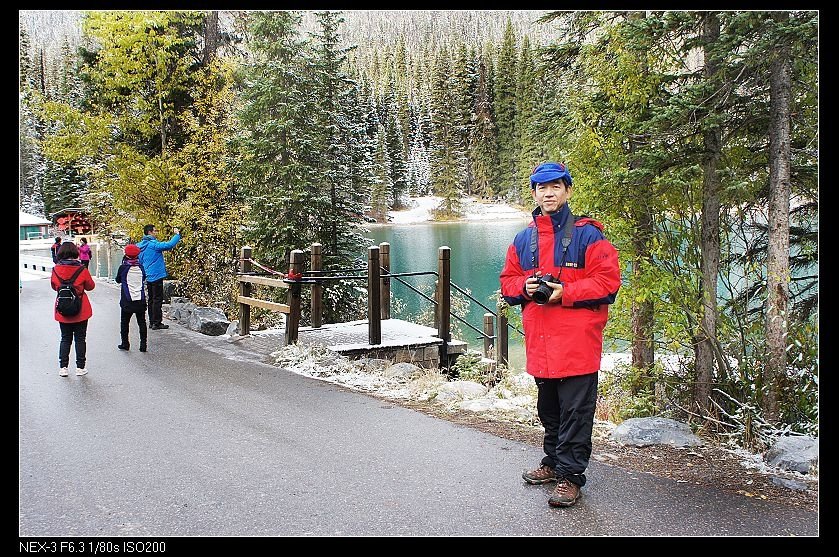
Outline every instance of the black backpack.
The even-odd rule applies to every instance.
[[[53,273],[58,277],[61,284],[57,290],[55,307],[58,313],[66,317],[72,317],[76,315],[81,311],[82,303],[82,297],[76,294],[73,284],[79,275],[85,267],[81,265],[70,278],[66,280],[60,278],[53,267]]]

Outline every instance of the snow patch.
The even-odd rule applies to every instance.
[[[468,197],[461,199],[464,220],[469,221],[492,220],[517,220],[528,219],[532,216],[527,212],[502,202],[482,201],[476,198]],[[389,224],[401,225],[423,223],[433,221],[432,211],[441,204],[442,198],[438,196],[410,197],[407,202],[408,208],[402,210],[389,212]]]

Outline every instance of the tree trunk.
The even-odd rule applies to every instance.
[[[215,56],[221,42],[221,37],[219,25],[219,11],[210,11],[205,20],[204,31],[204,44],[202,54],[202,65],[206,67]]]
[[[654,363],[654,301],[648,300],[633,301],[631,308],[632,336],[632,346],[631,350],[632,366],[638,369],[650,370]],[[634,191],[638,196],[633,205],[638,209],[634,212],[635,232],[633,239],[633,275],[637,278],[642,272],[643,265],[652,260],[651,241],[654,236],[654,221],[650,206],[646,201],[646,196],[651,190],[650,180],[646,179],[634,184]],[[643,168],[644,162],[638,158],[638,153],[642,147],[642,140],[632,135],[629,140],[630,160],[630,169]],[[649,69],[645,57],[647,53],[643,52],[638,58],[640,73],[645,78],[649,75]],[[644,12],[634,11],[627,15],[628,20],[643,20],[646,16]],[[639,116],[642,121],[648,118],[649,104],[643,108]]]
[[[700,292],[702,303],[701,325],[696,337],[696,375],[695,402],[700,411],[709,412],[711,408],[711,396],[714,374],[714,355],[713,344],[716,340],[717,302],[717,280],[720,257],[720,241],[719,236],[720,218],[719,179],[717,171],[721,153],[721,131],[717,125],[704,127],[703,136],[704,145],[701,232],[701,278]],[[709,12],[703,17],[702,34],[704,49],[704,80],[714,83],[718,81],[719,63],[709,52],[712,44],[718,41],[720,36],[720,25],[717,12]]]
[[[653,366],[655,355],[653,341],[654,319],[654,305],[652,300],[642,300],[640,301],[633,301],[631,309],[632,331],[632,345],[631,354],[633,367],[640,369],[649,369]],[[653,220],[648,210],[636,217],[636,232],[633,238],[634,257],[633,268],[633,275],[640,276],[642,263],[650,260],[649,240],[653,237]],[[645,189],[637,191],[649,191]]]
[[[163,107],[162,93],[158,95],[159,107],[159,115],[161,135],[161,152],[164,156],[168,150],[166,148],[167,142],[166,123],[164,114]]]
[[[790,139],[790,117],[791,85],[789,51],[788,46],[780,45],[774,52],[770,70],[770,162],[767,277],[767,296],[766,329],[768,353],[763,380],[765,395],[763,402],[764,417],[770,424],[780,419],[779,394],[786,367],[787,312],[789,297],[789,255],[790,163],[791,150]],[[778,13],[773,16],[779,21],[789,18],[787,14]]]

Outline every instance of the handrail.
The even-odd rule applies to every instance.
[[[376,345],[381,342],[381,320],[390,318],[390,279],[396,280],[432,304],[435,309],[435,325],[438,329],[438,336],[443,339],[440,349],[441,366],[448,361],[448,344],[451,338],[449,320],[453,318],[477,333],[479,339],[484,339],[485,356],[494,344],[498,344],[500,362],[506,363],[507,329],[511,328],[523,336],[523,332],[509,323],[499,307],[492,309],[451,280],[450,267],[450,247],[439,248],[438,271],[391,272],[389,243],[369,247],[367,264],[359,267],[323,270],[321,266],[322,259],[330,256],[321,252],[321,244],[312,244],[311,269],[303,270],[304,254],[303,250],[293,250],[289,255],[289,271],[287,275],[259,264],[251,258],[251,248],[243,246],[239,271],[241,292],[238,297],[242,311],[240,323],[243,332],[249,332],[250,322],[249,304],[287,313],[286,328],[286,344],[296,342],[300,316],[300,289],[302,285],[312,286],[312,327],[320,327],[320,308],[323,282],[346,280],[367,280],[368,302],[369,344]],[[451,287],[467,299],[485,310],[483,331],[451,310]],[[288,304],[256,300],[250,296],[250,282],[271,285],[281,283],[289,289]],[[403,279],[403,277],[430,275],[437,277],[436,293],[433,299]],[[252,265],[269,272],[253,272]],[[493,321],[504,329],[494,330]]]

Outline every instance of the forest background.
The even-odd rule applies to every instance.
[[[624,392],[621,417],[672,413],[750,448],[764,448],[778,433],[818,433],[818,11],[630,12],[438,11],[352,11],[338,12],[156,11],[20,12],[20,210],[44,216],[64,207],[82,207],[91,215],[97,233],[117,240],[138,239],[147,221],[186,232],[169,265],[184,294],[200,304],[220,305],[232,320],[237,317],[235,270],[241,245],[252,245],[263,265],[284,270],[290,250],[323,244],[325,269],[350,268],[366,250],[365,225],[383,221],[412,196],[435,195],[443,199],[434,216],[442,221],[461,218],[461,198],[474,196],[524,204],[529,198],[528,176],[538,162],[566,160],[574,176],[574,210],[600,219],[621,254],[625,277],[606,334],[629,345],[633,361],[601,388]],[[361,318],[366,297],[348,280],[325,288],[325,322]],[[678,355],[679,370],[664,369],[657,355]],[[254,322],[270,323],[271,315],[256,313]]]

